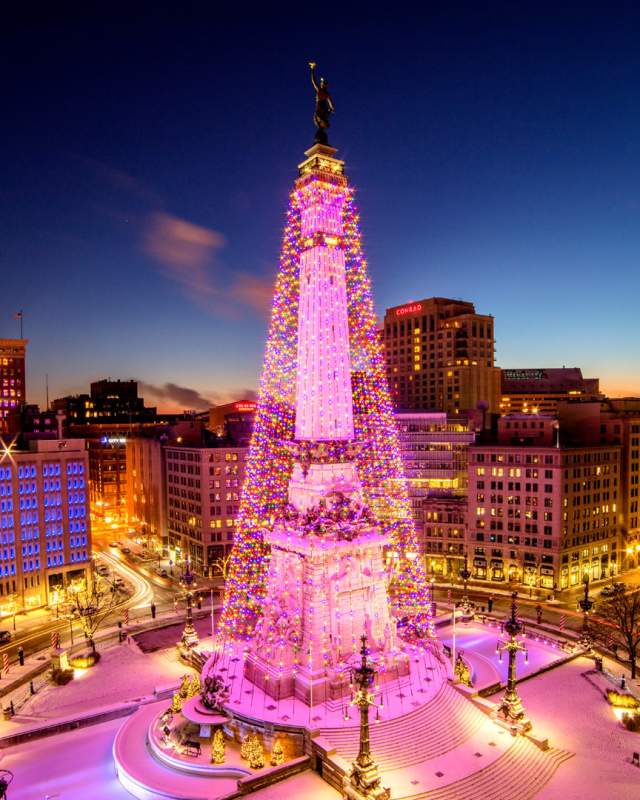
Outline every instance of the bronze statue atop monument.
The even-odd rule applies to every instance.
[[[330,126],[329,117],[335,110],[331,96],[328,89],[327,81],[323,77],[318,84],[315,75],[316,62],[308,62],[311,69],[311,81],[316,93],[316,106],[313,120],[316,127],[316,131],[314,142],[319,144],[328,145],[328,135],[327,131]]]

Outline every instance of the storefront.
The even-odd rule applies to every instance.
[[[487,565],[486,558],[476,557],[473,563],[474,571],[473,577],[479,579],[486,580],[487,576]]]

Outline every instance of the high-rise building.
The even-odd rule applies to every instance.
[[[528,413],[557,414],[559,402],[580,399],[600,399],[599,380],[595,378],[583,378],[581,369],[576,367],[564,368],[516,369],[501,369],[501,389],[500,412],[504,414]]]
[[[26,349],[29,340],[21,339],[0,339],[0,434],[13,434],[19,431],[19,414],[26,401],[25,363]]]
[[[154,422],[157,416],[156,408],[144,406],[144,398],[138,397],[138,383],[132,380],[127,381],[104,379],[90,384],[90,394],[71,395],[55,399],[51,404],[53,411],[62,411],[65,415],[65,425],[67,429],[76,424]]]
[[[492,316],[476,314],[473,303],[436,297],[386,309],[382,334],[386,361],[387,379],[396,408],[446,411],[450,414],[481,409],[490,413],[498,413],[500,392],[500,370],[494,364],[494,321]]]
[[[476,432],[465,418],[454,415],[449,418],[445,412],[399,411],[395,414],[402,458],[421,551],[430,574],[447,575],[459,571],[464,545],[468,475],[468,448],[476,440]]]
[[[606,399],[601,402],[577,402],[561,404],[559,410],[559,426],[564,435],[577,442],[621,445],[620,488],[617,509],[618,522],[621,533],[625,570],[640,566],[640,514],[639,510],[640,474],[640,398],[624,398],[620,399]]]
[[[193,568],[200,573],[213,574],[216,570],[216,562],[227,555],[231,549],[238,512],[245,467],[247,448],[243,447],[209,446],[201,445],[196,446],[175,442],[165,446],[167,512],[168,553],[170,559],[177,563],[188,556]]]
[[[145,539],[148,548],[166,556],[169,548],[169,536],[167,522],[167,503],[165,455],[167,447],[173,444],[186,444],[197,445],[201,444],[203,431],[202,424],[193,420],[185,420],[176,423],[143,428],[126,438],[126,502],[127,520],[135,529],[137,535]]]
[[[213,407],[209,410],[209,429],[219,437],[228,437],[238,444],[248,447],[252,433],[257,403],[252,400],[240,400],[233,402]]]
[[[91,538],[87,481],[88,457],[82,440],[39,440],[30,442],[30,450],[20,451],[8,446],[0,461],[0,611],[3,616],[45,605],[54,605],[63,601],[66,589],[72,584],[82,584],[90,580]]]
[[[527,586],[560,590],[579,585],[587,574],[593,581],[617,575],[621,565],[617,506],[619,501],[620,447],[616,445],[586,444],[577,446],[558,441],[558,423],[554,417],[541,415],[517,415],[499,418],[497,441],[471,446],[469,462],[469,499],[467,545],[474,577],[486,581],[523,583]]]

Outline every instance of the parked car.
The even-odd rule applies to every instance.
[[[109,544],[110,547],[115,548],[119,547],[120,542],[111,541]]]
[[[168,577],[168,573],[166,569],[162,569],[157,573],[162,577]]]
[[[622,582],[616,582],[607,585],[601,590],[600,597],[606,598],[613,597],[616,593],[620,592],[624,592],[626,589],[626,584]]]
[[[131,552],[130,548],[126,547],[122,547],[121,549],[122,553],[126,554],[130,554]]]
[[[103,565],[98,565],[96,568],[96,572],[100,575],[104,576],[109,574],[109,569],[107,566]]]
[[[6,643],[10,641],[12,637],[12,633],[10,631],[6,630],[1,630],[0,633],[0,643]]]

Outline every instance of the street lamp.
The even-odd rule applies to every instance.
[[[517,608],[516,601],[517,593],[513,592],[512,596],[511,615],[503,625],[502,630],[509,636],[508,640],[498,642],[496,648],[500,662],[502,658],[502,653],[507,650],[509,661],[507,687],[501,703],[496,713],[521,732],[531,729],[531,723],[527,717],[517,690],[516,663],[517,652],[523,652],[525,656],[525,664],[528,660],[528,653],[525,645],[516,638],[523,632],[523,625],[517,618]]]
[[[378,767],[371,754],[369,723],[369,706],[381,707],[375,701],[374,695],[371,691],[374,681],[375,672],[368,662],[367,636],[363,634],[361,638],[361,665],[351,671],[351,683],[358,687],[355,695],[351,701],[351,705],[357,705],[360,710],[360,730],[358,755],[352,765],[351,771],[344,783],[345,796],[351,800],[390,800],[390,790],[382,785],[381,778]]]
[[[186,612],[185,625],[179,645],[185,648],[191,648],[197,646],[199,639],[193,623],[192,605],[193,603],[193,592],[196,587],[196,576],[191,572],[189,558],[187,555],[184,568],[180,576],[180,584],[185,591],[186,607]]]
[[[579,643],[588,655],[592,653],[593,643],[588,623],[588,615],[595,603],[589,597],[589,574],[584,575],[584,597],[579,602],[579,606],[583,614],[583,622],[581,634],[579,639]]]
[[[466,618],[471,615],[471,607],[468,595],[468,581],[471,576],[471,572],[468,567],[468,555],[465,550],[464,557],[464,567],[460,570],[459,574],[463,582],[463,614]]]

